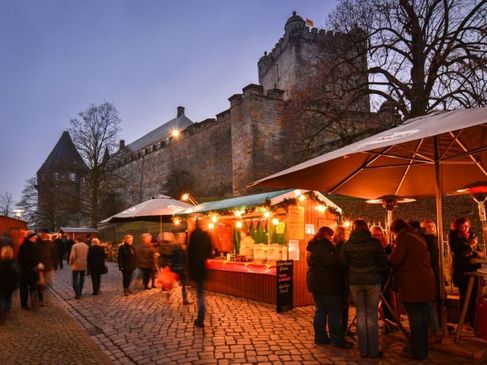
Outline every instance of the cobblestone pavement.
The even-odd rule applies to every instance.
[[[62,309],[58,302],[50,293],[46,293],[46,306],[35,310],[25,311],[20,309],[18,292],[14,293],[12,310],[5,324],[0,327],[0,365],[36,365],[40,364],[59,365],[85,365],[112,364],[111,360],[99,349],[86,332],[82,330],[77,322]]]
[[[85,281],[84,297],[76,301],[70,284],[71,274],[69,268],[57,272],[53,295],[59,299],[59,303],[74,317],[115,364],[230,364],[234,363],[251,364],[371,364],[418,363],[405,360],[397,355],[405,344],[387,339],[383,342],[384,357],[378,360],[360,359],[356,343],[351,351],[327,346],[315,346],[313,339],[313,331],[311,322],[313,307],[298,308],[283,314],[277,314],[273,306],[210,292],[207,296],[208,314],[204,330],[193,327],[196,305],[183,306],[181,302],[180,291],[175,289],[170,295],[157,289],[143,291],[140,284],[134,284],[134,294],[127,297],[122,296],[121,275],[113,264],[109,264],[109,273],[103,276],[100,296],[91,296],[91,281],[89,277]],[[426,364],[467,364],[471,361],[436,351],[431,351]]]

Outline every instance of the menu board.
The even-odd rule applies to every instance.
[[[291,310],[293,307],[293,260],[282,260],[280,261],[276,261],[276,309],[277,313],[279,313]]]
[[[296,206],[288,206],[287,223],[287,239],[294,239],[301,240],[305,238],[305,232],[304,215],[305,211],[304,207]]]

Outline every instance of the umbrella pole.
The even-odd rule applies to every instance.
[[[444,335],[447,335],[447,322],[446,309],[444,303],[446,298],[444,284],[445,280],[444,273],[444,253],[443,232],[443,203],[442,199],[443,193],[443,187],[441,175],[441,168],[439,158],[440,158],[438,138],[437,136],[433,137],[434,147],[435,173],[436,195],[436,205],[437,229],[439,256],[439,269],[440,301],[439,305],[440,311],[441,325]]]

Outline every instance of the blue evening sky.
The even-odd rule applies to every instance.
[[[270,51],[282,35],[285,22],[294,9],[303,17],[312,19],[317,27],[323,27],[327,16],[336,4],[335,0],[247,0],[243,1],[221,0],[166,1],[158,0],[0,0],[0,194],[9,190],[18,201],[25,179],[34,175],[65,129],[69,128],[69,120],[92,103],[113,102],[118,108],[122,121],[121,137],[128,143],[175,116],[178,104],[186,107],[186,115],[195,122],[212,117],[229,107],[228,98],[248,84],[258,82],[257,61],[264,51]]]

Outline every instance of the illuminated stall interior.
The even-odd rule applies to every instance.
[[[210,271],[208,289],[228,294],[271,303],[275,302],[275,288],[276,260],[294,260],[294,305],[306,305],[312,303],[312,298],[306,287],[306,246],[319,227],[326,226],[335,229],[341,216],[341,209],[319,192],[296,190],[277,191],[203,203],[184,211],[174,219],[174,223],[179,224],[186,220],[190,233],[194,226],[197,218],[210,233],[212,240],[213,254],[207,265]]]

